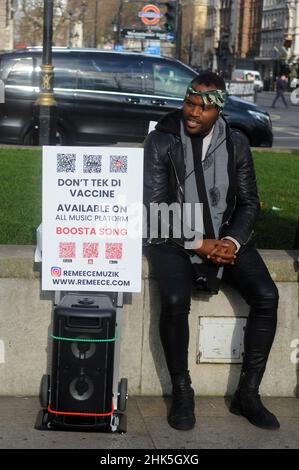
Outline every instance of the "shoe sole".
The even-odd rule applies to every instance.
[[[276,427],[266,426],[262,426],[258,424],[249,418],[241,412],[242,411],[238,409],[233,407],[230,407],[229,410],[232,414],[234,414],[238,416],[241,416],[245,418],[253,425],[262,429],[269,430],[276,430],[280,429],[280,426]]]
[[[194,424],[187,426],[177,426],[169,421],[170,420],[167,420],[168,424],[173,428],[177,430],[188,431],[188,430],[192,430],[195,426],[195,421]]]
[[[181,431],[189,431],[195,428],[193,427],[195,426],[184,428],[175,426],[169,423],[169,424],[173,429]]]

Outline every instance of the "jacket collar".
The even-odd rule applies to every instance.
[[[159,131],[172,134],[178,137],[180,137],[180,123],[182,116],[182,109],[180,108],[181,109],[176,109],[167,114],[160,119],[155,128]]]

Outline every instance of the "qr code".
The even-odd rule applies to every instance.
[[[110,158],[110,172],[115,173],[127,173],[128,166],[127,161],[127,156],[115,155],[111,155]]]
[[[100,173],[102,169],[102,156],[100,155],[84,155],[83,158],[83,172],[86,173]]]
[[[98,243],[83,243],[83,258],[98,258],[99,253],[98,249],[99,245]]]
[[[121,243],[106,243],[105,248],[105,255],[106,259],[122,259],[123,251],[123,244]]]
[[[59,245],[59,258],[75,258],[76,256],[76,244],[73,242],[60,242]]]
[[[68,173],[77,171],[76,170],[76,154],[66,154],[60,153],[58,154],[57,155],[57,172],[63,172]]]

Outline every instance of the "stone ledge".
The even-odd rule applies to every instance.
[[[272,277],[275,282],[299,282],[298,266],[299,250],[278,250],[262,249],[258,250],[269,270]],[[149,271],[147,259],[143,256],[143,271],[142,275],[143,279],[151,278]]]
[[[298,156],[299,155],[299,151],[298,148],[293,148],[275,147],[251,147],[251,150],[257,153],[280,153],[293,154]]]
[[[275,282],[298,282],[299,278],[298,269],[299,250],[277,250],[263,249],[258,251],[259,252],[268,268],[272,277]]]
[[[31,279],[38,278],[40,275],[36,267],[35,269],[34,258],[35,247],[28,245],[0,245],[0,278],[16,278]]]
[[[35,247],[28,245],[0,245],[0,278],[17,278],[30,279],[39,278],[40,274],[40,268],[38,264],[34,263],[34,255]],[[298,282],[299,278],[298,273],[298,264],[299,250],[273,250],[263,249],[259,251],[269,270],[275,282]],[[147,279],[150,277],[147,259],[143,256],[142,271],[142,278]]]
[[[41,378],[51,363],[51,342],[49,338],[53,308],[53,294],[40,291],[39,273],[34,271],[34,246],[0,246],[0,395],[37,395]],[[149,278],[147,261],[143,258],[143,279],[141,293],[127,294],[122,317],[120,377],[128,377],[131,395],[158,395],[170,393],[171,387],[159,335],[159,315],[160,309],[158,289],[155,281]],[[261,391],[262,395],[277,396],[294,396],[298,391],[299,376],[298,365],[291,359],[295,352],[296,338],[299,338],[298,307],[298,284],[295,263],[299,252],[290,252],[262,250],[261,253],[276,279],[282,278],[283,282],[277,282],[280,298],[278,316],[277,332]],[[246,317],[248,313],[248,306],[234,290],[225,285],[218,295],[210,297],[196,292],[192,299],[190,317],[190,369],[194,388],[199,395],[223,395],[233,393],[238,381],[241,364],[223,363],[198,363],[201,318],[225,318]],[[286,277],[292,277],[292,282],[286,282]],[[222,339],[223,333],[220,320],[220,334]]]

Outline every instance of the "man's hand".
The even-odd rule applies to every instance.
[[[193,249],[198,255],[206,257],[216,264],[233,264],[236,257],[235,254],[237,248],[235,244],[230,240],[205,239],[201,241],[201,246],[197,248]]]
[[[225,243],[219,248],[215,247],[207,256],[208,259],[211,259],[211,261],[217,264],[234,264],[234,262],[236,257],[235,253],[236,253],[237,248],[235,244],[232,240],[224,239],[225,240],[221,240]]]

